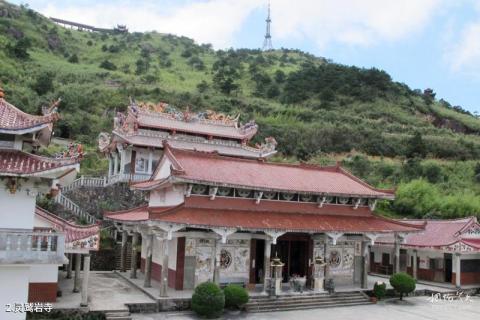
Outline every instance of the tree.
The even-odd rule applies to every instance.
[[[27,50],[31,47],[31,41],[27,38],[23,38],[19,39],[13,46],[9,45],[8,48],[10,52],[11,55],[19,59],[25,59],[29,58],[29,54]]]
[[[416,131],[412,137],[407,141],[407,147],[406,154],[407,158],[413,158],[417,157],[421,158],[425,158],[426,154],[427,154],[426,145],[424,141],[420,132]]]
[[[208,90],[209,87],[208,83],[204,80],[202,80],[197,86],[197,88],[198,92],[203,93],[207,90]]]
[[[405,184],[401,184],[397,189],[395,201],[393,203],[394,208],[399,214],[408,215],[420,218],[426,215],[434,213],[434,211],[438,209],[438,201],[440,197],[438,190],[435,186],[421,179],[417,179]]]
[[[68,62],[73,63],[78,63],[79,61],[77,54],[73,54],[73,55],[69,57]]]
[[[396,291],[401,294],[400,295],[400,300],[403,300],[403,295],[407,294],[414,291],[416,286],[415,281],[416,280],[406,273],[402,272],[399,273],[393,274],[390,278],[390,283],[395,290]]]
[[[117,69],[116,65],[110,61],[108,60],[104,60],[99,66],[104,69],[111,70],[113,71]]]
[[[53,90],[53,84],[54,74],[50,72],[43,72],[38,75],[34,84],[33,83],[33,88],[37,93],[39,95],[43,95]]]

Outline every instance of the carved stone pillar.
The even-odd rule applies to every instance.
[[[134,279],[137,278],[137,273],[136,275],[137,267],[137,252],[138,238],[139,236],[137,232],[134,232],[132,236],[132,250],[131,263],[131,267],[130,278]]]
[[[69,262],[67,266],[67,274],[66,278],[69,279],[73,278],[72,277],[72,270],[73,254],[69,253],[71,254],[68,254],[68,258]]]
[[[153,235],[146,235],[146,242],[145,240],[146,246],[146,251],[145,268],[144,283],[144,287],[151,287],[151,272],[152,262],[153,242]]]
[[[77,253],[75,257],[76,258],[75,265],[74,284],[73,292],[77,293],[79,290],[80,285],[79,284],[80,277],[81,261],[81,254],[79,253]]]
[[[164,238],[163,243],[163,260],[161,272],[160,292],[160,296],[163,297],[167,297],[168,295],[168,275],[169,253],[169,243],[170,241]]]
[[[81,306],[85,308],[88,304],[88,287],[90,268],[90,255],[88,254],[84,256],[84,260],[83,275],[81,293]]]
[[[369,241],[362,241],[362,267],[361,288],[364,289],[368,289],[368,280],[369,260],[369,256],[370,252]]]
[[[454,254],[455,264],[455,286],[458,288],[462,287],[461,286],[461,255],[460,253],[456,253]]]
[[[413,263],[412,267],[413,273],[413,277],[416,281],[417,279],[417,269],[418,267],[417,262],[417,258],[418,254],[416,249],[414,249],[413,252]]]
[[[264,251],[264,276],[263,293],[267,293],[271,275],[270,274],[271,251],[271,246],[272,242],[269,238],[265,240]]]
[[[219,284],[220,282],[220,257],[219,244],[219,240],[217,239],[215,239],[215,243],[214,252],[215,256],[214,263],[214,273],[213,277],[214,283]]]
[[[394,234],[394,273],[396,273],[400,272],[400,240],[397,234]]]
[[[123,230],[125,231],[122,231],[121,254],[120,271],[122,272],[126,272],[126,258],[127,244],[127,240],[128,234],[127,236],[127,231]]]

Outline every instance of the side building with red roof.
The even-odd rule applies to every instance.
[[[366,287],[370,245],[381,235],[392,234],[399,236],[422,231],[424,226],[378,217],[373,211],[378,200],[393,200],[394,191],[376,189],[338,166],[324,167],[305,164],[283,164],[269,162],[263,159],[247,159],[222,155],[218,153],[176,149],[164,142],[164,154],[149,180],[132,184],[130,188],[149,192],[149,205],[120,212],[105,212],[105,218],[113,221],[122,234],[125,243],[129,234],[135,243],[142,238],[141,270],[145,276],[145,286],[151,286],[151,278],[160,282],[160,295],[167,295],[167,286],[179,290],[193,288],[203,281],[214,281],[220,284],[239,283],[252,289],[276,292],[282,288],[281,283],[296,280],[315,290],[323,288],[325,279],[332,279],[336,285],[360,286]],[[272,264],[282,265],[280,273],[273,273]]]
[[[391,235],[378,238],[372,249],[370,257],[370,271],[374,273],[390,274],[395,268],[396,261],[393,257],[397,254],[399,256],[397,269],[410,274],[416,279],[421,280],[454,284],[457,288],[474,285],[480,286],[480,225],[475,216],[466,218],[449,220],[434,220],[402,219],[401,222],[425,226],[425,230],[420,233],[407,235],[398,246],[394,246],[394,239]]]
[[[46,194],[56,191],[61,185],[69,183],[74,180],[79,169],[80,155],[69,153],[54,158],[38,155],[39,148],[50,143],[54,122],[59,118],[56,108],[56,103],[44,110],[44,115],[35,116],[25,113],[5,100],[3,91],[0,87],[0,258],[0,303],[4,306],[0,312],[0,319],[24,319],[26,314],[22,312],[8,312],[8,306],[30,302],[55,302],[57,295],[58,267],[69,262],[64,253],[71,249],[65,248],[72,242],[68,239],[74,230],[79,228],[60,220],[36,207],[36,199],[39,194]],[[45,220],[48,215],[50,223]]]
[[[161,158],[164,146],[162,141],[167,141],[172,147],[190,150],[215,151],[221,154],[245,158],[269,157],[275,153],[276,141],[272,138],[266,138],[264,143],[253,146],[248,143],[257,134],[258,126],[253,120],[244,124],[239,122],[239,117],[233,117],[212,111],[199,112],[181,111],[173,106],[166,103],[153,104],[149,103],[137,103],[132,101],[125,113],[119,112],[115,115],[112,133],[100,133],[98,142],[100,151],[109,159],[108,182],[113,183],[119,181],[136,181],[148,179]]]

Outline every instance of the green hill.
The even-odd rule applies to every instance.
[[[480,212],[478,200],[463,204],[467,196],[477,200],[480,192],[477,180],[480,170],[475,161],[480,155],[480,120],[459,107],[453,107],[446,101],[436,100],[433,91],[412,90],[406,84],[394,82],[385,71],[344,66],[297,50],[277,50],[268,52],[246,49],[215,51],[208,45],[198,45],[188,38],[154,32],[121,34],[94,33],[65,29],[30,9],[16,6],[0,1],[0,81],[6,92],[7,99],[27,112],[38,113],[41,107],[60,97],[62,119],[56,126],[55,135],[80,141],[95,149],[97,133],[110,130],[114,112],[125,109],[130,96],[142,101],[167,101],[181,108],[212,109],[233,114],[240,113],[243,122],[254,118],[261,127],[256,142],[270,135],[277,139],[280,152],[275,161],[308,161],[322,163],[338,160],[369,182],[378,186],[409,186],[408,182],[420,176],[429,181],[426,185],[417,184],[408,199],[417,196],[416,201],[384,207],[383,211],[395,214],[422,214],[458,216]],[[105,168],[93,151],[82,164],[84,173],[97,173]],[[420,188],[427,188],[425,199],[419,199]],[[428,201],[432,202],[420,210],[414,205]]]

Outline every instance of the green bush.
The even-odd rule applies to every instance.
[[[404,295],[414,291],[416,286],[415,279],[406,273],[402,272],[398,273],[394,273],[390,278],[390,283],[395,290],[396,291],[401,294],[400,295],[400,300],[402,300]]]
[[[225,296],[222,290],[215,283],[209,282],[199,284],[196,288],[192,297],[191,305],[193,311],[200,316],[211,318],[216,318],[220,316],[223,312],[225,304]]]
[[[231,284],[224,288],[225,302],[225,307],[231,309],[241,309],[249,300],[249,296],[247,290],[240,286],[232,284]]]
[[[386,284],[383,282],[378,281],[378,282],[375,283],[373,290],[374,296],[380,300],[385,297],[386,293]]]

